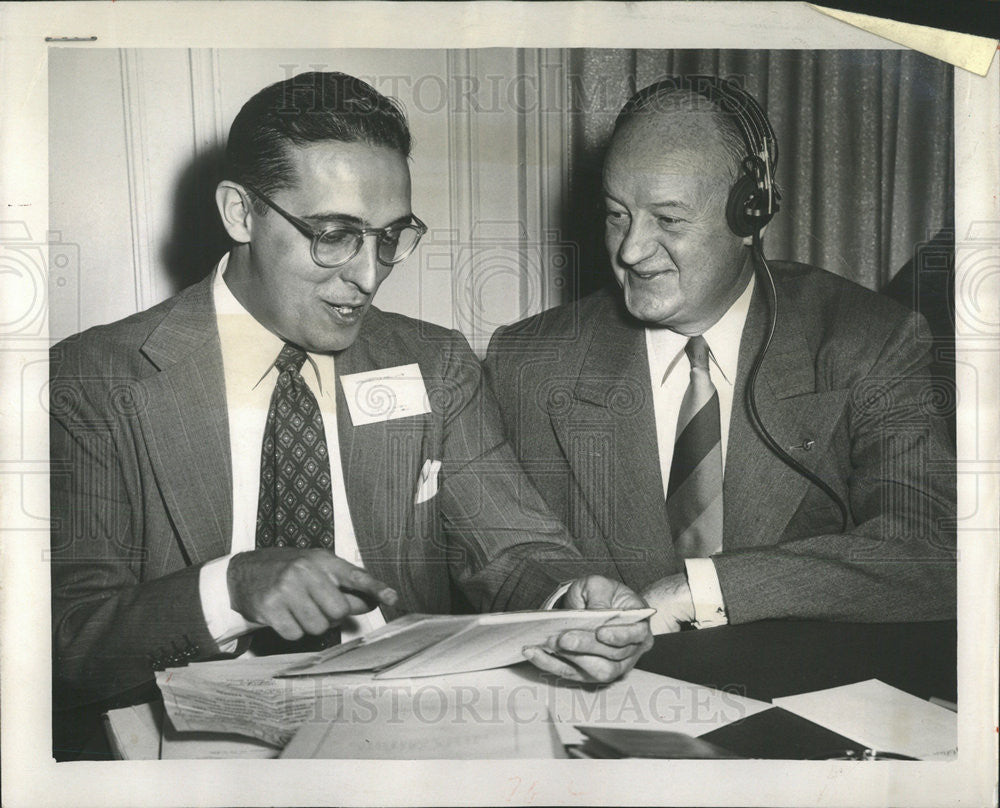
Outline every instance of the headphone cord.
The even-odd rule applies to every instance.
[[[765,293],[770,313],[770,323],[766,338],[755,358],[748,377],[746,399],[753,423],[760,437],[775,455],[790,467],[823,491],[836,504],[841,516],[841,533],[846,532],[848,521],[847,507],[842,498],[822,479],[794,458],[776,442],[764,425],[758,411],[756,401],[756,381],[764,358],[771,344],[776,325],[777,315],[777,303],[776,290],[772,274],[761,247],[760,229],[755,229],[753,235],[752,253],[758,278],[766,278],[769,295]]]

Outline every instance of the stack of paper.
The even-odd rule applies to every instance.
[[[283,747],[298,728],[309,719],[337,715],[345,691],[371,681],[371,674],[341,674],[332,676],[282,679],[274,677],[278,671],[301,659],[302,655],[284,655],[193,664],[160,672],[156,676],[166,710],[175,729],[181,732],[223,732],[255,738],[278,748]]]
[[[180,759],[227,759],[240,758],[261,759],[277,757],[281,749],[244,736],[215,732],[178,732],[165,717],[162,702],[152,702],[109,710],[104,716],[105,727],[116,759],[135,760]]]

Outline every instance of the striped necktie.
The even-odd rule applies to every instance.
[[[721,443],[719,397],[709,373],[709,348],[702,335],[690,338],[685,349],[691,365],[690,380],[680,408],[666,501],[669,524],[678,555],[683,558],[706,557],[721,550],[723,521],[722,493],[723,471]]]

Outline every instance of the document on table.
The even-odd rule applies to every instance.
[[[302,723],[318,715],[335,715],[346,690],[371,681],[371,673],[353,674],[349,673],[320,677],[277,679],[274,674],[304,656],[297,654],[190,664],[184,667],[157,672],[156,677],[166,710],[175,728],[182,732],[224,732],[255,738],[278,748],[283,747]]]
[[[374,685],[367,693],[359,690],[346,697],[340,714],[334,720],[311,720],[302,726],[281,754],[282,758],[365,759],[547,759],[567,756],[538,691],[508,678],[504,671],[491,671],[490,684],[460,683],[461,675],[436,678],[433,685],[412,683],[412,687],[400,685],[397,679],[391,683]]]
[[[262,741],[236,734],[216,732],[178,732],[164,716],[165,725],[162,731],[160,750],[160,759],[166,760],[177,759],[273,759],[279,756],[280,748]]]
[[[775,699],[773,703],[877,751],[894,753],[924,760],[949,760],[957,756],[957,714],[877,680],[873,679],[845,686]]]
[[[565,746],[579,746],[586,738],[573,724],[591,727],[669,730],[696,736],[770,707],[767,703],[634,669],[610,685],[580,685],[557,681],[526,663],[517,666],[424,679],[375,681],[344,694],[337,716],[305,721],[280,757],[338,758],[467,759],[543,758],[566,757]]]
[[[427,678],[382,680],[368,672],[306,677],[274,678],[273,674],[297,658],[293,655],[192,664],[156,674],[172,724],[180,733],[213,731],[242,735],[281,748],[301,729],[303,736],[289,754],[305,756],[392,757],[552,757],[564,744],[577,745],[585,740],[575,725],[658,729],[701,735],[770,706],[738,695],[634,669],[611,685],[578,685],[553,679],[527,663],[496,669]],[[407,754],[401,754],[392,738],[405,731]],[[548,747],[553,729],[560,743],[553,750]]]
[[[576,726],[654,730],[663,730],[699,736],[770,708],[769,703],[744,697],[737,694],[634,669],[621,679],[607,686],[554,687],[549,694],[551,712],[562,742],[568,746],[582,745],[587,739]]]
[[[279,672],[278,676],[311,675],[355,671],[376,671],[401,661],[448,637],[469,625],[470,616],[440,616],[408,615],[391,622],[357,640],[313,654]]]
[[[290,677],[367,670],[377,671],[376,679],[426,677],[503,667],[524,661],[523,647],[543,643],[551,637],[570,629],[593,630],[608,624],[632,624],[646,619],[654,613],[653,609],[610,610],[547,610],[460,616],[411,615],[390,623],[347,647],[336,647],[317,654],[283,671],[280,675]]]
[[[118,758],[126,760],[189,759],[277,758],[280,750],[261,741],[237,735],[214,732],[181,733],[176,730],[164,714],[163,706],[159,701],[113,709],[104,714],[105,727],[113,750]]]

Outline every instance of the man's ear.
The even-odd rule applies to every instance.
[[[237,184],[228,180],[223,180],[217,187],[215,196],[222,223],[230,237],[237,243],[246,243],[250,241],[252,229],[252,212],[246,192]]]

